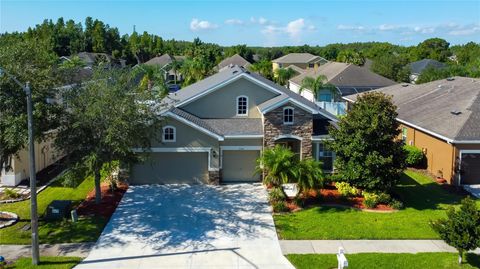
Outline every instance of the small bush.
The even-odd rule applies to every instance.
[[[63,187],[74,188],[76,188],[88,175],[88,170],[85,165],[78,164],[72,167],[62,175],[60,176],[59,181]]]
[[[342,196],[347,197],[356,196],[360,194],[360,192],[357,188],[350,185],[349,183],[345,182],[338,182],[334,184],[336,185],[335,186],[339,192]]]
[[[378,201],[376,202],[384,204],[388,204],[390,203],[392,199],[390,195],[390,194],[382,192],[383,193],[377,193],[378,197]]]
[[[275,187],[271,189],[269,193],[269,201],[272,203],[282,201],[282,202],[286,200],[286,197],[281,187]]]
[[[406,157],[405,161],[408,167],[417,167],[422,165],[425,157],[423,152],[419,149],[413,146],[408,145],[404,145],[404,149],[406,152]]]
[[[19,193],[12,189],[7,188],[4,190],[4,194],[9,198],[12,199],[16,199],[20,198],[21,195]]]
[[[398,200],[394,199],[392,199],[389,204],[390,207],[394,209],[399,210],[403,208],[404,206],[402,202]]]
[[[273,203],[272,202],[273,211],[277,213],[283,212],[287,212],[288,211],[288,207],[286,205],[284,201],[277,201]]]
[[[379,195],[375,193],[367,192],[364,191],[363,193],[364,199],[364,206],[368,208],[375,208],[375,207],[379,202]]]
[[[303,207],[304,205],[304,200],[300,197],[298,196],[293,199],[294,204],[300,207]]]

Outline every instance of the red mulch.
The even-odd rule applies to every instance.
[[[367,209],[375,211],[394,211],[394,209],[384,204],[379,204],[374,208],[366,208],[363,203],[364,199],[363,197],[352,197],[346,198],[341,196],[337,189],[332,185],[328,185],[324,188],[319,190],[309,190],[303,198],[303,207],[307,207],[321,205],[333,205],[346,206],[359,209]],[[293,200],[288,200],[286,204],[290,211],[296,211],[302,209],[297,205],[295,204]]]
[[[87,196],[85,200],[81,203],[77,209],[78,215],[97,215],[102,216],[108,218],[112,215],[118,205],[124,194],[128,188],[128,185],[125,183],[117,183],[117,189],[113,193],[110,191],[110,187],[108,183],[105,182],[101,184],[102,200],[100,204],[95,204],[95,190],[92,190]]]

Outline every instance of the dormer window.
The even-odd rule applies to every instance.
[[[248,114],[248,97],[246,96],[238,96],[237,99],[237,116],[247,116]]]
[[[294,108],[290,107],[285,107],[283,110],[283,118],[284,124],[293,124],[294,120]]]
[[[163,131],[162,142],[176,142],[176,128],[172,126],[165,126],[164,128],[163,126]]]

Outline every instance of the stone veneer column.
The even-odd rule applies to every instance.
[[[219,185],[220,183],[220,171],[210,171],[208,172],[209,178],[208,184],[215,185]]]
[[[271,148],[275,146],[275,139],[281,135],[294,135],[302,138],[301,143],[302,158],[312,157],[312,145],[311,136],[313,132],[313,118],[312,114],[292,104],[286,104],[269,112],[264,115],[264,148]],[[283,109],[286,107],[294,107],[294,123],[291,125],[287,125],[283,124]]]

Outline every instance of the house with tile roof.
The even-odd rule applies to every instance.
[[[480,184],[480,79],[461,77],[454,77],[418,85],[408,84],[399,84],[374,90],[393,96],[393,101],[397,108],[398,115],[397,120],[401,126],[401,138],[406,144],[414,146],[422,150],[427,158],[427,168],[429,172],[439,177],[445,178],[449,183],[457,185],[467,185]],[[359,94],[343,97],[350,102],[355,102]]]
[[[323,161],[325,170],[333,170],[332,166],[334,155],[323,147],[323,143],[328,137],[327,127],[338,120],[335,116],[320,108],[316,104],[285,88],[257,74],[237,65],[223,69],[219,72],[169,95],[159,104],[161,116],[165,118],[165,125],[159,132],[160,141],[153,141],[144,163],[134,164],[131,169],[130,183],[135,184],[162,183],[208,183],[213,184],[235,182],[251,182],[260,181],[260,175],[255,174],[256,161],[263,149],[273,147],[280,144],[290,148],[301,158],[312,157]],[[148,153],[140,149],[135,149],[138,154]]]
[[[396,82],[375,73],[364,67],[357,66],[353,64],[338,62],[328,62],[315,69],[308,70],[289,80],[289,89],[301,95],[312,102],[316,102],[319,106],[336,115],[341,115],[345,114],[346,108],[346,102],[340,97],[360,93],[367,91],[396,84]],[[300,92],[302,82],[307,76],[315,79],[322,75],[326,77],[324,83],[332,86],[336,91],[332,93],[331,89],[320,90],[315,97],[313,92],[309,89],[305,89]]]

